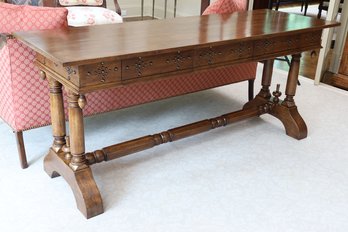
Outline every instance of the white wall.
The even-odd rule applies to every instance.
[[[177,0],[177,13],[176,11],[177,16],[183,16],[200,15],[200,4],[201,0]],[[141,4],[142,0],[118,0],[122,10],[126,10],[127,14],[125,17],[132,17],[141,15]],[[164,18],[164,10],[165,0],[155,0],[155,17],[160,18]],[[152,6],[153,0],[144,0],[144,16],[152,16]],[[173,17],[174,7],[174,0],[167,0],[167,18]],[[107,0],[107,4],[109,9],[115,9],[114,5],[113,0]],[[249,5],[250,3],[249,9],[252,9],[253,0],[249,0]],[[217,0],[211,0],[212,3]]]
[[[177,0],[177,16],[181,16],[200,15],[200,0]],[[126,10],[128,14],[124,17],[141,16],[141,0],[118,0],[122,10]],[[164,18],[164,10],[165,0],[155,0],[155,17],[160,18]],[[153,0],[144,0],[144,16],[152,16],[152,4]],[[173,17],[174,4],[174,0],[167,0],[167,18]],[[115,8],[112,0],[107,0],[108,8],[113,9]]]

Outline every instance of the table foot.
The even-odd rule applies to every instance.
[[[270,101],[266,98],[262,97],[258,95],[256,96],[255,97],[255,98],[248,102],[243,106],[243,110],[247,109],[258,108],[261,106],[266,106],[264,105]]]
[[[294,138],[299,140],[307,137],[307,127],[303,119],[299,113],[295,104],[291,106],[287,106],[286,104],[281,104],[281,102],[278,103],[278,100],[274,101],[274,98],[267,99],[258,95],[255,98],[244,105],[243,109],[248,109],[264,107],[263,111],[272,115],[280,120],[283,124],[285,128],[287,135]]]
[[[270,113],[272,115],[279,119],[283,124],[285,128],[286,132],[287,135],[294,138],[299,140],[307,137],[307,127],[303,119],[299,113],[297,109],[297,106],[288,107],[280,104],[276,104],[272,109]]]
[[[74,172],[69,166],[67,162],[64,159],[64,155],[56,154],[51,148],[48,154],[44,160],[44,169],[50,177],[56,177],[60,175],[67,181],[71,188],[74,194],[76,202],[78,208],[87,219],[98,215],[104,212],[103,207],[102,199],[100,193],[93,177],[92,171],[89,166]]]

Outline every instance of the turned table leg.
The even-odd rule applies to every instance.
[[[44,162],[44,169],[51,178],[59,176],[62,173],[55,167],[54,163],[50,162],[52,159],[49,158],[50,156],[55,157],[59,155],[57,154],[62,152],[62,149],[66,142],[65,140],[66,130],[65,121],[64,106],[62,90],[62,84],[52,78],[48,78],[50,89],[50,106],[51,114],[52,132],[54,140],[52,145],[47,156],[45,157]],[[42,70],[42,73],[46,74]]]
[[[273,71],[274,59],[270,60],[266,60],[264,63],[264,65],[262,77],[262,87],[258,95],[259,96],[269,100],[270,96],[271,98],[270,87],[272,80]]]
[[[82,109],[86,102],[83,96],[68,91],[69,123],[70,138],[64,138],[66,132],[63,100],[62,91],[62,85],[58,82],[52,79],[51,78],[50,83],[51,114],[54,142],[49,152],[44,161],[44,168],[50,177],[55,177],[61,175],[68,183],[73,191],[78,209],[83,213],[86,218],[90,218],[99,214],[103,213],[103,207],[101,195],[94,180],[92,172],[87,162],[85,155],[84,129]],[[70,140],[66,143],[66,139]]]
[[[249,102],[244,105],[243,109],[248,109],[258,107],[261,105],[263,105],[268,102],[268,101],[271,97],[270,87],[272,79],[273,72],[273,68],[274,60],[272,59],[264,61],[264,64],[262,78],[262,82],[261,80],[262,87],[260,91],[255,97],[255,98],[251,100],[249,98]]]
[[[292,56],[290,69],[288,75],[286,87],[285,92],[286,97],[281,103],[276,105],[270,113],[274,116],[278,118],[283,124],[286,130],[286,134],[296,139],[302,139],[307,137],[307,127],[303,119],[299,113],[295,104],[294,97],[296,93],[299,71],[301,54],[296,54]]]
[[[58,152],[65,144],[66,129],[65,122],[64,105],[63,101],[62,88],[62,84],[61,84],[57,81],[51,78],[49,78],[50,94],[50,107],[51,113],[52,131],[54,139],[53,143],[52,148],[55,152]]]
[[[272,79],[273,70],[273,66],[274,60],[265,60],[262,77],[262,87],[259,93],[255,98],[244,105],[243,109],[258,108],[263,107],[261,110],[274,116],[280,120],[283,124],[286,130],[286,134],[294,138],[298,139],[302,139],[307,137],[307,129],[306,125],[304,121],[298,112],[297,107],[295,104],[294,97],[296,93],[299,71],[301,54],[296,54],[292,56],[290,68],[288,75],[286,87],[285,92],[286,97],[285,97],[284,101],[279,101],[278,97],[282,94],[278,90],[274,92],[277,96],[272,99],[272,95],[270,91],[270,87]]]
[[[79,95],[68,91],[69,117],[70,145],[70,152],[72,157],[69,164],[70,168],[73,170],[74,174],[73,178],[68,180],[69,183],[74,193],[78,209],[84,214],[86,218],[89,218],[97,215],[103,213],[103,205],[101,195],[95,182],[90,168],[87,163],[85,152],[84,127],[82,109],[86,105],[86,100],[83,95]]]

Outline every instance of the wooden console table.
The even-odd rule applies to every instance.
[[[41,76],[48,79],[50,83],[51,113],[54,142],[44,161],[44,169],[52,177],[62,175],[69,184],[74,194],[79,210],[88,218],[103,213],[102,199],[89,165],[104,161],[108,161],[164,143],[173,141],[200,133],[244,119],[268,113],[279,119],[284,125],[287,135],[300,140],[307,136],[307,128],[295,105],[294,98],[296,90],[301,52],[320,48],[322,29],[339,25],[335,22],[327,22],[318,19],[268,10],[257,10],[226,15],[211,15],[180,18],[165,20],[147,21],[56,30],[25,32],[17,32],[14,36],[37,52],[37,64],[41,70]],[[211,119],[198,122],[111,146],[85,154],[84,126],[82,112],[86,103],[84,95],[93,91],[162,78],[180,73],[194,72],[198,70],[250,61],[264,61],[264,66],[261,90],[255,98],[244,105],[243,109]],[[270,89],[274,57],[293,55],[287,82],[284,100],[280,100],[280,90],[273,92],[273,98]],[[65,121],[62,92],[62,85],[68,92],[69,126],[70,136],[66,137]]]

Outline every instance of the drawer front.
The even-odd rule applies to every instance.
[[[184,70],[193,69],[193,51],[178,51],[174,53],[165,54],[161,54],[153,56],[140,57],[136,58],[128,59],[122,61],[122,80],[128,80],[147,76],[156,75],[174,72]]]
[[[281,52],[285,52],[293,50],[296,52],[306,50],[306,48],[315,46],[319,48],[321,43],[321,31],[316,32],[312,32],[294,36],[284,36],[277,39],[265,39],[256,41],[254,46],[254,54],[256,57],[259,56],[276,53]]]
[[[68,66],[64,67],[60,64],[58,64],[52,61],[47,59],[39,54],[37,54],[37,60],[41,63],[47,67],[51,69],[63,77],[68,81],[78,87],[85,87],[90,86],[107,83],[116,83],[121,81],[121,61],[110,61],[92,64],[79,66]]]
[[[222,63],[229,62],[241,59],[246,59],[252,57],[252,49],[253,47],[252,42],[239,42],[234,44],[218,46],[214,46],[203,48],[197,50],[195,56],[195,65],[197,67],[210,65]]]
[[[107,61],[89,65],[84,65],[79,67],[80,85],[81,86],[89,86],[97,84],[112,83],[120,82],[121,80],[121,62],[119,61]]]
[[[278,52],[287,51],[298,48],[298,47],[302,46],[300,36],[286,36],[276,39],[273,38],[260,40],[255,42],[254,55],[257,56],[261,56],[263,55],[276,53]]]
[[[322,31],[316,31],[318,32],[307,33],[302,35],[301,38],[301,43],[304,43],[309,45],[307,46],[312,46],[314,45],[321,46],[321,41]]]

